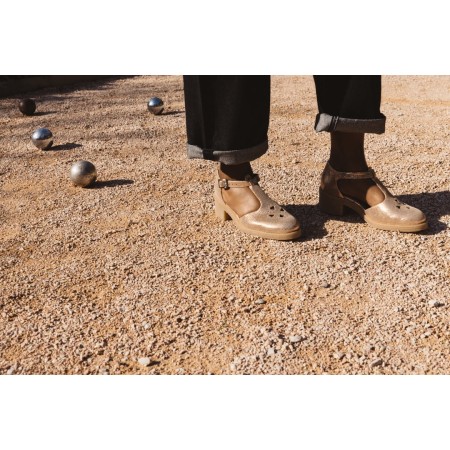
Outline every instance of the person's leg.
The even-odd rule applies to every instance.
[[[330,131],[331,147],[329,163],[336,170],[342,172],[362,172],[368,170],[365,156],[364,133],[383,133],[385,126],[385,116],[380,112],[381,90],[381,76],[314,76],[319,112],[316,121],[316,131]],[[359,180],[340,180],[339,183],[342,193],[373,206],[384,200],[384,195],[372,180],[367,179]]]
[[[336,170],[342,172],[363,172],[368,170],[368,166],[365,158],[364,139],[365,133],[352,133],[335,131],[330,133],[331,137],[331,147],[329,163]],[[384,195],[373,180],[369,179],[352,180],[344,179],[339,181],[339,185],[341,192],[350,197],[358,199],[360,202],[367,203],[370,207],[380,203],[384,200]]]
[[[398,201],[375,176],[374,172],[367,166],[364,150],[364,133],[383,134],[385,127],[385,116],[380,112],[381,92],[381,76],[314,76],[319,110],[315,126],[316,131],[328,131],[331,136],[331,146],[330,157],[322,175],[319,205],[323,211],[341,215],[347,207],[359,213],[367,223],[377,228],[389,230],[417,232],[427,228],[426,218],[421,211]]]
[[[200,158],[219,162],[215,185],[216,214],[223,219],[231,217],[242,230],[252,234],[277,239],[295,238],[300,235],[300,229],[295,218],[287,213],[281,215],[267,214],[263,217],[262,212],[268,203],[273,209],[276,203],[269,199],[258,185],[250,163],[264,154],[268,148],[267,135],[269,123],[270,103],[270,76],[222,76],[184,76],[187,135],[188,141],[187,149],[189,158]],[[290,229],[294,234],[289,238]]]
[[[188,157],[206,159],[219,162],[226,165],[237,165],[255,160],[264,154],[268,148],[267,137],[270,109],[270,76],[201,76],[184,76],[184,84],[188,149]]]
[[[270,109],[270,76],[204,76],[192,75],[184,77],[184,84],[188,146],[188,158],[200,158],[219,162],[219,177],[231,180],[244,180],[246,176],[252,174],[251,161],[263,155],[268,149],[267,137]],[[231,189],[223,192],[226,203],[234,203],[240,215],[256,210],[259,206],[259,202],[249,189]]]

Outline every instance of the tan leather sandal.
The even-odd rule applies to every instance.
[[[424,214],[418,209],[405,204],[392,195],[376,176],[374,171],[370,169],[366,172],[339,172],[334,170],[328,162],[322,174],[321,184],[319,194],[319,206],[322,211],[334,215],[344,215],[348,207],[358,213],[367,223],[373,227],[384,230],[404,232],[416,232],[424,230],[428,228],[427,220]],[[371,207],[365,207],[358,201],[342,194],[338,186],[338,181],[342,179],[369,179],[373,180],[384,195],[385,199],[380,203]]]
[[[220,177],[219,171],[217,171],[214,187],[215,211],[217,217],[222,221],[232,219],[239,230],[249,234],[267,239],[282,240],[291,240],[300,237],[301,233],[300,225],[297,219],[269,197],[258,184],[259,178],[257,174],[246,177],[245,181],[231,180]],[[226,204],[221,191],[231,189],[250,189],[259,202],[259,208],[246,214],[240,215],[236,212],[237,206],[230,203]]]

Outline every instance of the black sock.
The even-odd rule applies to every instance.
[[[235,165],[227,165],[220,162],[220,171],[226,175],[234,179],[240,180],[244,180],[246,175],[251,175],[253,172],[249,161],[244,163]]]

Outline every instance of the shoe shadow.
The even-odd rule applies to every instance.
[[[447,224],[439,220],[442,216],[446,216],[450,215],[450,191],[441,191],[439,192],[403,195],[396,196],[399,200],[423,211],[428,220],[429,228],[419,233],[425,235],[433,235],[441,233],[448,228]],[[352,212],[344,216],[334,216],[321,212],[318,205],[286,205],[283,207],[300,221],[302,228],[302,235],[299,239],[305,241],[321,238],[328,234],[325,228],[325,223],[330,220],[337,220],[349,223],[364,223],[363,219],[357,214]]]
[[[134,182],[133,180],[127,179],[113,179],[115,180],[97,181],[90,186],[89,187],[89,188],[94,189],[100,189],[110,187],[114,187],[133,184]]]
[[[397,196],[399,200],[423,211],[427,217],[429,225],[429,228],[421,233],[425,235],[433,235],[438,234],[447,229],[448,225],[444,222],[439,220],[441,217],[450,215],[450,191],[429,192],[417,194],[401,195]]]
[[[290,204],[281,206],[300,221],[302,233],[301,237],[296,240],[301,241],[307,241],[322,238],[328,234],[324,225],[326,221],[325,215],[319,210],[318,205],[299,205]]]

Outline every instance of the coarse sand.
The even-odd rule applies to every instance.
[[[231,221],[220,223],[213,212],[212,183],[214,162],[187,159],[183,87],[181,76],[138,76],[28,93],[37,102],[37,114],[23,117],[16,106],[19,97],[0,99],[0,374],[450,374],[450,245],[449,234],[450,212],[450,76],[383,76],[382,112],[388,117],[385,135],[366,135],[367,160],[398,198],[426,212],[431,228],[417,235],[374,230],[354,214],[340,218],[323,215],[317,207],[320,175],[328,157],[329,135],[313,131],[316,103],[313,79],[308,76],[273,76],[269,152],[253,164],[267,193],[302,221],[303,237],[293,242],[270,241],[241,234]],[[71,165],[81,158],[95,163],[99,180],[92,189],[75,188],[68,179]],[[50,151],[35,149],[29,137],[37,127],[48,127],[56,139]],[[165,113],[156,117],[147,111],[147,102],[152,95],[164,99]]]

